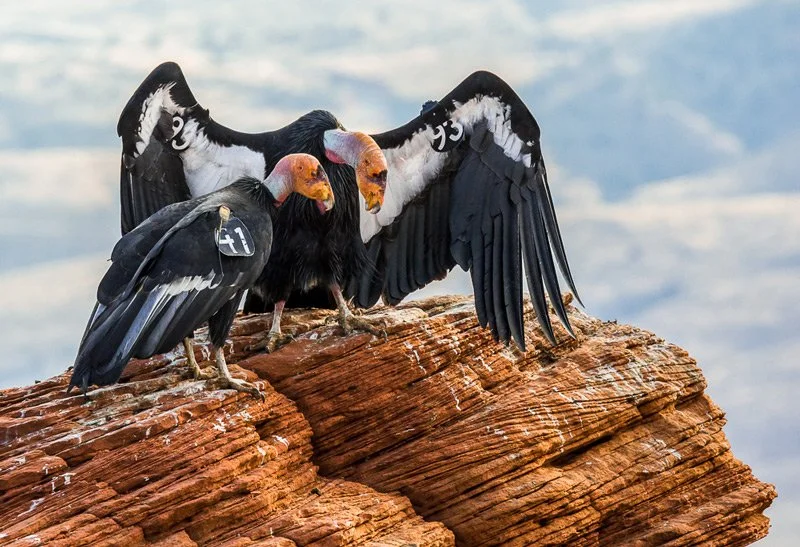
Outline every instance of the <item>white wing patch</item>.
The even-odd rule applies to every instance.
[[[164,110],[173,116],[179,116],[180,123],[174,123],[173,129],[176,134],[180,132],[181,143],[172,142],[171,146],[180,153],[184,168],[184,174],[192,197],[199,197],[226,186],[244,176],[250,176],[262,181],[265,175],[265,161],[262,153],[241,145],[222,146],[209,140],[195,119],[185,115],[187,109],[177,104],[171,97],[171,89],[175,86],[175,82],[161,86],[144,101],[140,118],[139,142],[136,143],[136,156],[140,155],[148,145],[153,132]]]
[[[366,243],[384,227],[391,224],[400,214],[404,206],[421,193],[424,189],[439,173],[446,159],[446,153],[438,153],[430,146],[436,137],[433,127],[429,125],[422,130],[417,131],[411,138],[397,148],[383,150],[388,165],[388,174],[383,206],[379,212],[373,215],[365,211],[364,197],[360,196],[360,229],[362,240]],[[467,138],[472,134],[473,127],[481,121],[486,120],[495,143],[502,147],[506,156],[516,161],[520,161],[528,168],[531,164],[531,154],[522,154],[523,141],[512,131],[509,118],[511,108],[506,106],[495,97],[475,97],[463,104],[456,103],[456,109],[449,118],[462,126]]]
[[[213,289],[219,286],[220,280],[214,285],[215,275],[213,271],[205,276],[190,276],[178,278],[166,285],[163,285],[166,297],[177,295],[183,292],[196,291],[201,291],[207,289]]]
[[[510,121],[510,107],[505,105],[496,97],[481,97],[472,99],[463,104],[458,105],[451,118],[465,126],[471,129],[477,123],[482,120],[487,120],[489,130],[493,135],[494,142],[503,149],[506,156],[515,161],[522,161],[527,168],[531,166],[531,154],[521,154],[523,141],[512,131]]]
[[[245,175],[260,180],[264,179],[266,166],[263,154],[241,145],[222,146],[209,140],[198,124],[196,120],[189,118],[183,128],[182,138],[186,147],[181,153],[186,181],[193,197],[199,197],[229,185]]]
[[[139,118],[139,132],[138,136],[140,140],[136,144],[136,151],[135,156],[139,156],[145,149],[149,143],[153,132],[161,116],[162,110],[166,110],[172,115],[176,114],[183,115],[186,109],[175,103],[172,99],[170,90],[176,84],[173,82],[168,84],[161,86],[154,92],[148,96],[143,103],[142,107],[142,111]]]
[[[430,181],[436,176],[446,160],[446,154],[439,153],[432,149],[430,144],[434,138],[433,129],[430,125],[416,133],[400,147],[383,151],[388,165],[387,181],[383,205],[377,215],[366,212],[364,198],[359,193],[360,207],[360,228],[362,239],[365,243],[384,227],[392,223],[401,212],[404,206],[416,196],[420,194]]]

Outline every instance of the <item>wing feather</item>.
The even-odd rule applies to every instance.
[[[504,340],[509,340],[509,329],[505,311],[504,288],[505,280],[502,256],[503,250],[503,244],[502,239],[503,235],[502,222],[502,218],[498,216],[493,217],[492,243],[489,248],[492,254],[493,274],[491,278],[493,291],[495,322],[496,326],[495,333],[497,338]]]
[[[410,271],[408,256],[410,244],[409,232],[415,224],[415,218],[416,208],[412,206],[408,208],[407,216],[408,220],[400,224],[400,228],[397,241],[398,250],[397,254],[398,262],[395,272],[397,277],[397,293],[393,296],[399,301],[413,290],[409,282],[409,274],[414,273]]]
[[[511,337],[516,340],[524,339],[522,310],[514,304],[522,300],[522,284],[518,216],[506,194],[503,194],[504,198],[502,219],[503,229],[501,244],[502,245],[504,278],[503,288],[504,290],[505,312]]]
[[[523,298],[523,270],[537,318],[548,341],[556,343],[548,312],[547,297],[568,333],[574,336],[561,296],[557,269],[572,292],[577,295],[557,221],[540,147],[538,124],[522,101],[507,84],[491,73],[477,72],[465,80],[449,94],[404,126],[372,137],[384,151],[389,165],[386,199],[379,214],[360,218],[362,238],[366,244],[372,268],[355,274],[359,279],[348,284],[358,306],[372,306],[380,295],[391,305],[433,280],[442,278],[456,263],[471,274],[479,324],[490,327],[495,338],[505,342],[513,339],[524,351]]]
[[[447,185],[433,185],[429,199],[432,210],[425,216],[425,222],[422,229],[424,234],[429,234],[436,233],[436,227],[438,223],[444,215],[436,212],[447,206],[447,202],[442,196],[442,189],[447,188]],[[436,241],[425,239],[423,248],[424,252],[424,276],[417,281],[423,286],[427,284],[427,280],[433,279],[438,271],[442,270],[439,259],[439,249]]]
[[[549,237],[561,272],[575,298],[582,304],[581,300],[569,268],[559,227],[558,226],[551,194],[547,180],[547,175],[544,162],[540,161],[540,173],[542,180],[543,192],[546,198],[539,203],[544,217]]]
[[[534,200],[532,204],[532,212],[533,230],[531,235],[534,237],[537,258],[541,268],[542,276],[551,304],[554,308],[559,318],[565,326],[569,326],[568,321],[561,297],[561,295],[551,252],[543,220],[540,213],[540,208],[536,207],[541,203],[541,194],[540,190],[537,186],[534,191]],[[541,180],[538,176],[534,180]]]
[[[487,293],[483,283],[486,278],[485,254],[484,235],[476,225],[470,238],[471,248],[471,255],[473,259],[472,267],[470,268],[471,276],[475,298],[476,311],[479,324],[484,327],[489,325],[489,310],[493,305],[491,300],[487,300]]]
[[[120,172],[121,224],[123,234],[127,233],[151,215],[168,204],[186,200],[191,197],[185,176],[180,154],[186,147],[184,142],[180,140],[180,132],[191,119],[198,124],[207,118],[207,112],[197,105],[180,68],[174,63],[168,62],[160,65],[148,75],[126,104],[120,116],[117,131],[122,140],[122,155]]]
[[[530,297],[539,322],[545,335],[551,344],[555,344],[555,337],[552,328],[545,298],[544,288],[541,282],[542,274],[538,258],[535,239],[531,237],[523,237],[525,265],[527,276],[527,281]],[[531,208],[523,207],[522,213],[524,232],[532,235],[536,229]]]
[[[497,334],[494,298],[495,298],[493,281],[494,265],[492,248],[493,234],[493,227],[490,223],[488,227],[484,226],[481,230],[476,224],[476,231],[480,229],[480,235],[476,234],[475,238],[483,242],[482,250],[483,256],[483,279],[484,297],[486,304],[486,321],[485,326],[494,326],[492,331],[493,335],[497,336]]]
[[[423,241],[419,243],[413,235],[409,240],[409,255],[412,261],[412,274],[410,278],[412,290],[416,290],[422,287],[426,284],[425,280],[426,276],[425,268],[426,262],[425,258],[426,252],[427,242]],[[414,236],[425,233],[426,212],[424,207],[415,203],[415,224],[413,228],[413,232]]]
[[[449,234],[449,222],[448,215],[441,213],[449,209],[451,200],[450,189],[450,185],[445,184],[438,187],[439,200],[433,203],[431,214],[436,216],[438,223],[436,231],[425,234],[426,240],[431,241],[434,248],[436,268],[436,270],[429,280],[443,278],[446,274],[454,265],[454,260],[450,252],[451,241],[449,237],[431,237],[442,234]]]

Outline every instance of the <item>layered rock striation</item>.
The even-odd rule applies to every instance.
[[[255,354],[247,349],[269,325],[269,315],[238,318],[228,348],[234,372],[260,382],[266,402],[191,379],[181,351],[129,364],[121,383],[82,395],[66,396],[67,373],[28,387],[0,391],[0,544],[125,545],[526,545],[746,545],[766,535],[770,523],[762,514],[776,494],[773,486],[759,482],[733,455],[723,432],[724,414],[704,393],[706,383],[695,361],[683,350],[637,328],[600,321],[570,307],[576,340],[559,331],[559,346],[549,347],[529,314],[527,321],[528,354],[498,344],[478,325],[469,298],[437,297],[367,314],[386,326],[386,339],[360,333],[346,337],[324,321],[332,313],[322,310],[286,312],[283,324],[297,339],[274,354]],[[208,361],[207,347],[199,346],[197,359]]]

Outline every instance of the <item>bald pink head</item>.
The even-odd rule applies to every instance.
[[[279,206],[293,191],[315,201],[322,212],[330,210],[334,205],[334,195],[326,173],[317,159],[312,155],[300,153],[296,154],[290,154],[280,159],[270,174],[264,182]]]

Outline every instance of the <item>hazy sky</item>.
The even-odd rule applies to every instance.
[[[75,8],[71,3],[50,0],[7,3],[3,8],[0,26],[0,340],[5,349],[0,387],[23,384],[55,374],[70,364],[119,229],[118,196],[119,143],[115,132],[119,111],[145,75],[162,60],[179,61],[197,98],[219,122],[244,131],[274,129],[313,108],[329,108],[348,128],[377,131],[399,126],[417,113],[423,101],[441,97],[474,69],[487,68],[505,78],[530,106],[542,127],[543,145],[570,262],[589,313],[645,327],[691,351],[708,377],[710,395],[729,414],[726,432],[737,456],[752,466],[758,478],[776,483],[780,495],[770,511],[774,529],[764,545],[795,545],[800,532],[800,412],[794,400],[800,387],[800,311],[800,115],[796,104],[800,86],[800,2],[741,0],[600,1],[528,2],[403,1],[394,4],[326,2],[186,2],[116,2],[107,7]],[[469,292],[465,276],[455,275],[426,291]]]

